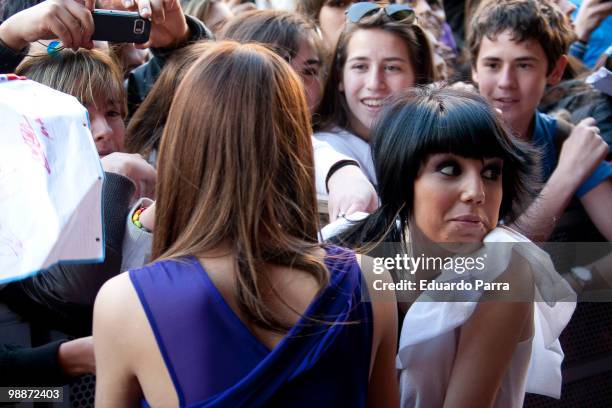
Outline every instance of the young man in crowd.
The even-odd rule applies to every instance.
[[[506,122],[519,137],[530,142],[542,152],[541,159],[542,180],[545,184],[539,196],[524,214],[517,221],[515,226],[534,241],[546,241],[573,196],[579,198],[590,218],[607,240],[611,240],[612,235],[607,206],[612,198],[612,167],[603,160],[608,151],[608,147],[599,135],[599,131],[593,118],[588,118],[564,132],[556,119],[536,111],[547,85],[555,85],[560,81],[568,61],[566,54],[574,35],[570,23],[558,7],[547,0],[502,0],[494,2],[484,2],[475,13],[468,35],[468,45],[472,60],[472,76],[481,93],[493,106],[501,111]]]

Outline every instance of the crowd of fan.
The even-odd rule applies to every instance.
[[[611,242],[612,158],[612,96],[594,88],[585,78],[603,67],[612,70],[612,2],[535,0],[461,1],[421,0],[380,3],[321,0],[238,2],[231,0],[91,0],[0,1],[0,73],[14,73],[76,97],[88,110],[93,138],[105,173],[102,193],[106,259],[100,264],[59,264],[37,275],[0,287],[0,325],[14,318],[46,330],[61,330],[73,339],[26,347],[0,340],[0,385],[62,385],[86,373],[98,373],[96,402],[105,407],[143,400],[151,405],[257,406],[261,405],[390,406],[513,406],[522,405],[533,337],[537,304],[510,302],[468,310],[465,319],[440,330],[458,331],[452,340],[433,335],[427,349],[413,342],[429,325],[416,317],[417,309],[392,295],[384,302],[364,302],[362,283],[336,279],[348,270],[369,278],[365,261],[343,247],[371,255],[372,242],[419,242],[412,234],[418,229],[430,241],[483,240],[486,233],[516,230],[503,238],[539,242]],[[453,189],[434,177],[466,178],[474,171],[482,177],[476,192],[460,186],[467,206],[492,206],[483,233],[456,235],[444,222],[441,194]],[[152,22],[150,40],[142,45],[93,42],[93,7],[137,11]],[[324,245],[319,230],[327,224],[343,225]],[[586,284],[568,273],[569,285],[579,293]],[[348,293],[349,312],[334,303]],[[220,297],[226,309],[199,299]],[[426,316],[452,315],[433,306]],[[61,47],[48,47],[50,39],[60,39]],[[594,277],[612,284],[612,275]],[[209,281],[192,280],[203,272]],[[383,279],[398,281],[394,271]]]

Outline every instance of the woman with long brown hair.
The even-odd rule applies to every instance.
[[[157,201],[153,255],[157,262],[114,278],[102,287],[95,306],[94,332],[97,367],[97,405],[104,406],[137,405],[140,399],[153,406],[307,406],[366,406],[390,406],[399,404],[394,361],[397,322],[394,302],[365,303],[361,270],[354,254],[340,248],[318,245],[314,169],[308,109],[300,80],[285,60],[260,45],[225,42],[210,44],[179,85],[162,138],[158,168]]]
[[[272,10],[259,10],[240,14],[229,21],[222,34],[222,39],[237,41],[241,43],[256,42],[267,46],[287,61],[299,76],[306,92],[307,101],[311,114],[315,111],[321,98],[321,82],[324,75],[324,53],[314,26],[295,13]],[[155,166],[161,135],[167,120],[171,101],[182,78],[201,53],[202,44],[195,43],[176,52],[168,61],[158,80],[147,97],[132,118],[127,130],[126,141],[126,151],[133,153],[139,153],[146,157]],[[320,199],[328,200],[327,206],[330,219],[334,220],[342,214],[349,214],[355,211],[374,211],[378,202],[374,188],[359,168],[358,163],[339,153],[326,143],[313,139],[317,186],[317,192]],[[144,211],[144,216],[150,216],[154,210],[152,206]]]

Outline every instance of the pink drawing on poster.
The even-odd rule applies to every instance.
[[[7,228],[3,228],[0,224],[0,256],[9,257],[15,257],[21,260],[23,256],[24,246],[21,240],[9,230]]]
[[[46,128],[42,119],[40,118],[38,118],[34,121],[40,125],[40,128],[41,132],[46,138],[51,139],[51,137]]]
[[[21,123],[20,126],[22,137],[25,143],[30,149],[33,157],[41,162],[45,168],[48,174],[51,174],[50,166],[43,147],[40,142],[33,128],[27,118],[24,115],[23,117],[26,123]]]

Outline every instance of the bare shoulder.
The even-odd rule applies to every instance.
[[[105,320],[120,321],[127,320],[131,310],[140,303],[138,297],[130,279],[128,272],[124,272],[108,280],[100,289],[96,298],[94,309],[94,315]]]
[[[139,332],[147,322],[138,298],[127,273],[123,273],[107,281],[101,288],[95,301],[94,310],[93,332],[97,379],[96,384],[96,406],[105,407],[136,405],[141,393],[137,378],[136,369],[140,353],[138,345]]]
[[[128,339],[132,339],[132,335],[138,336],[137,328],[142,328],[143,325],[147,324],[146,317],[142,308],[140,301],[127,272],[125,272],[112,278],[105,283],[98,293],[94,306],[94,336],[97,336],[98,343],[104,341],[121,348],[129,347]],[[116,336],[116,332],[121,332],[123,336]]]
[[[397,331],[397,304],[395,291],[389,286],[381,285],[393,283],[393,280],[389,272],[386,268],[379,268],[375,267],[373,258],[363,255],[356,254],[357,261],[361,269],[363,280],[366,286],[370,301],[372,305],[372,309],[374,324],[374,332],[373,345],[377,348],[383,339],[389,336]]]
[[[390,302],[396,302],[395,290],[390,289],[393,282],[393,278],[387,269],[381,265],[377,265],[372,257],[360,254],[356,254],[357,261],[360,267],[364,281],[367,285],[367,288],[371,299],[375,301],[382,300]]]

